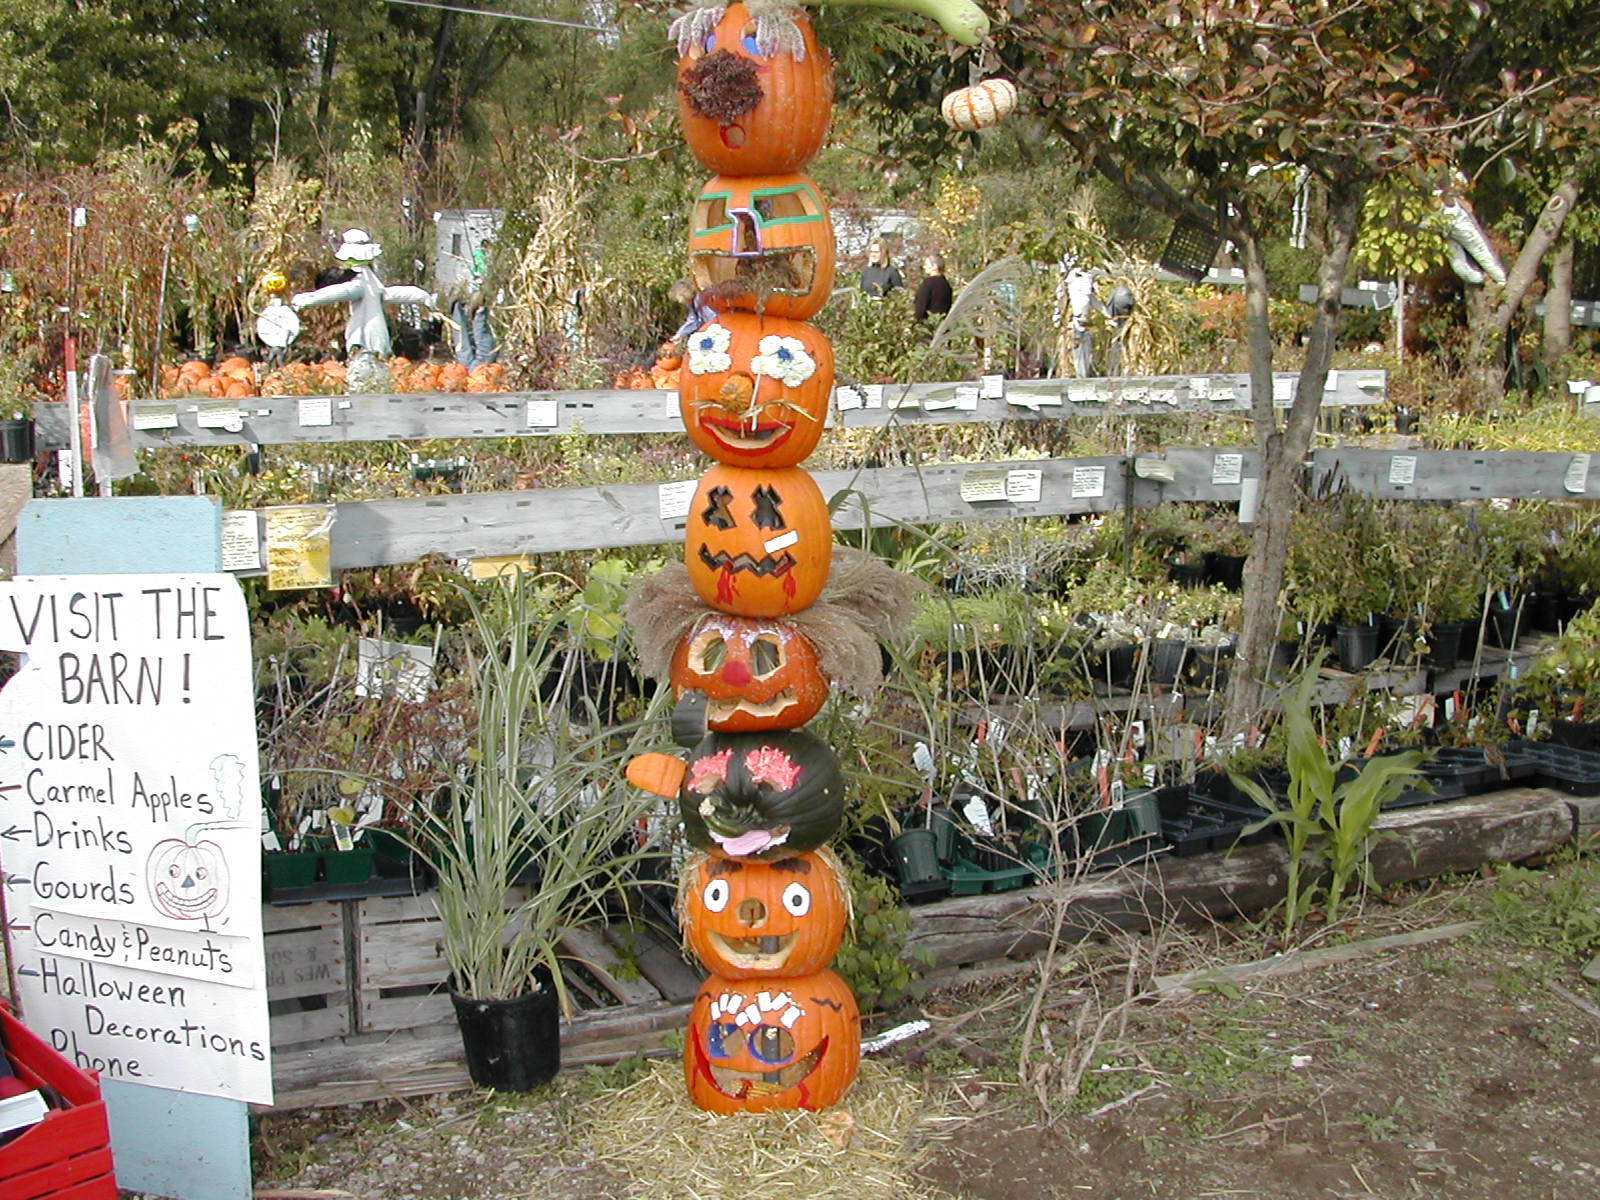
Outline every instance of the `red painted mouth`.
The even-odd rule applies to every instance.
[[[756,456],[773,451],[785,443],[794,431],[795,425],[772,421],[761,421],[753,427],[740,420],[701,416],[699,423],[716,442],[732,452]]]

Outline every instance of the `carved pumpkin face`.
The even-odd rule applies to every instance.
[[[686,528],[686,564],[691,582],[704,603],[720,611],[747,617],[776,617],[803,610],[820,598],[832,560],[832,529],[826,502],[812,477],[799,466],[766,470],[717,464],[704,474],[692,501]]]
[[[844,812],[844,784],[838,758],[823,741],[801,730],[760,733],[709,733],[691,752],[678,800],[687,840],[696,847],[731,858],[770,861],[812,851],[835,836]]]
[[[703,188],[692,213],[689,243],[690,272],[694,283],[708,305],[717,310],[739,309],[799,320],[809,319],[821,310],[831,294],[835,272],[835,241],[829,210],[813,180],[803,174],[746,177],[716,176]]]
[[[203,921],[219,915],[227,906],[229,895],[226,864],[220,845],[208,840],[193,844],[174,838],[158,842],[153,848],[146,862],[146,884],[151,901],[159,911],[169,917],[186,921]]]
[[[817,714],[829,694],[829,681],[822,675],[814,646],[792,626],[780,620],[736,617],[718,613],[704,616],[678,646],[671,665],[671,679],[678,695],[697,690],[707,697],[707,724],[709,729],[727,732],[798,728]]]
[[[820,854],[814,852],[770,862],[745,862],[701,855],[685,868],[680,894],[685,937],[705,968],[728,979],[804,975],[826,968],[838,951],[848,919],[847,900],[834,866]]]
[[[834,359],[830,339],[814,327],[803,322],[766,318],[743,312],[728,312],[688,336],[684,369],[679,372],[680,410],[687,432],[697,447],[718,461],[729,465],[771,468],[796,466],[814,450],[824,430],[834,378]]]
[[[703,984],[692,1005],[684,1057],[686,1082],[692,1101],[704,1110],[723,1114],[788,1109],[821,1110],[843,1099],[856,1078],[860,1057],[860,1021],[857,1003],[847,984],[833,971],[823,970],[809,975],[743,982],[712,974]]]
[[[755,22],[743,3],[732,3],[708,35],[690,45],[678,64],[678,101],[685,139],[698,160],[712,171],[740,175],[795,171],[813,158],[824,143],[830,119],[833,90],[831,64],[803,13],[796,12],[791,25],[804,50],[800,57],[787,48],[764,54],[757,43]]]

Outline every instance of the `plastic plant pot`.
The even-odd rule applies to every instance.
[[[894,860],[899,888],[903,897],[912,902],[934,899],[948,894],[950,887],[940,868],[936,835],[932,829],[916,828],[903,831],[891,840],[890,847]]]
[[[472,999],[459,994],[450,980],[450,993],[461,1034],[469,1074],[476,1085],[501,1091],[528,1092],[552,1080],[560,1067],[560,1038],[558,998],[549,974],[542,970],[537,973],[541,990],[509,999]]]
[[[1356,672],[1364,670],[1378,657],[1380,633],[1378,626],[1368,624],[1342,625],[1337,627],[1337,658],[1341,671]]]

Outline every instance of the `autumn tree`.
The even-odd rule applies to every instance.
[[[1245,729],[1258,712],[1275,635],[1289,530],[1339,325],[1341,294],[1368,190],[1392,172],[1444,173],[1474,155],[1515,156],[1535,146],[1570,157],[1571,170],[1551,194],[1511,270],[1503,302],[1537,265],[1538,247],[1554,242],[1580,176],[1600,151],[1600,10],[1589,0],[1554,0],[1518,5],[1463,0],[1016,0],[996,32],[996,48],[1061,146],[1140,201],[1177,218],[1213,228],[1237,247],[1245,273],[1253,421],[1261,459],[1260,509],[1246,575],[1239,669],[1231,675],[1226,717],[1229,729]],[[1273,342],[1269,332],[1266,244],[1289,220],[1281,172],[1260,171],[1261,164],[1293,164],[1309,171],[1323,198],[1316,303],[1293,402],[1281,415],[1272,404]]]

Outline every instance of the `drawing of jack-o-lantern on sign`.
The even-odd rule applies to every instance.
[[[800,467],[758,469],[717,464],[705,473],[692,500],[686,528],[686,562],[691,582],[703,602],[722,612],[751,617],[776,617],[806,609],[817,600],[826,584],[832,557],[832,528],[827,503],[811,475]]]
[[[692,1006],[684,1055],[685,1078],[691,1098],[698,1107],[715,1113],[758,1112],[781,1108],[824,1109],[840,1101],[855,1081],[860,1059],[860,1022],[858,1005],[847,983],[829,969],[811,975],[744,981],[711,975],[701,987]]]
[[[835,238],[829,209],[812,179],[798,173],[769,176],[716,176],[703,187],[692,212],[689,240],[690,273],[700,297],[714,310],[741,309],[800,321],[816,315],[831,296],[836,266]]]
[[[743,3],[732,3],[725,10],[703,9],[688,13],[671,27],[680,52],[677,74],[679,111],[686,141],[698,160],[710,169],[729,174],[752,175],[796,170],[814,157],[825,140],[831,116],[833,92],[831,61],[819,45],[802,9],[788,9],[780,22],[767,19],[768,37]]]
[[[680,411],[688,434],[697,447],[720,462],[736,466],[770,468],[793,467],[814,450],[824,429],[834,377],[834,358],[830,339],[807,323],[729,311],[688,337],[679,382]]]
[[[229,880],[226,862],[222,849],[216,842],[205,840],[193,843],[176,838],[169,838],[156,843],[146,861],[146,886],[151,901],[159,912],[173,919],[208,922],[225,911],[229,898]]]

